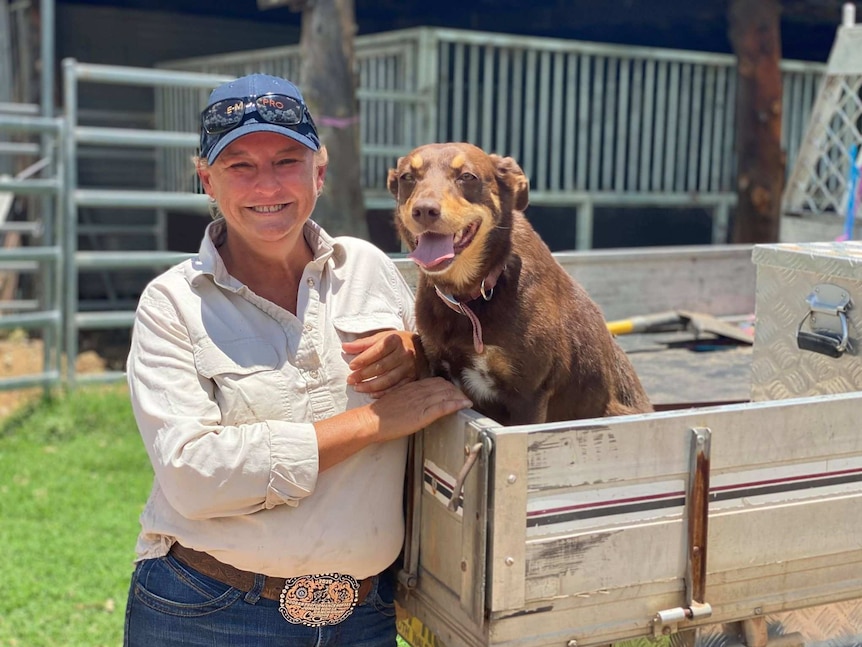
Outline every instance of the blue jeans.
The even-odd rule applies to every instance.
[[[283,619],[279,611],[279,602],[259,597],[258,587],[262,587],[263,580],[250,592],[240,591],[202,574],[169,555],[161,558],[145,560],[138,563],[132,577],[125,619],[125,647],[367,647],[395,647],[396,631],[393,581],[389,573],[380,574],[362,605],[357,606],[349,617],[337,625],[315,628],[292,624]]]

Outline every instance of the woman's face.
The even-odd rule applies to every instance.
[[[199,168],[198,172],[205,192],[216,201],[226,221],[229,231],[242,238],[246,244],[258,247],[261,243],[296,242],[303,225],[312,213],[325,176],[326,165],[317,165],[314,152],[292,139],[275,133],[259,132],[241,137],[225,148],[212,165]]]

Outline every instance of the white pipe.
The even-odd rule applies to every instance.
[[[856,22],[855,16],[856,12],[855,3],[848,2],[843,4],[842,11],[842,26],[847,27],[853,27]]]

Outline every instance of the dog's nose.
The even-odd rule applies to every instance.
[[[433,221],[439,218],[441,214],[441,207],[437,200],[430,198],[424,198],[416,201],[413,206],[412,211],[412,215],[415,220],[421,222],[428,222]]]

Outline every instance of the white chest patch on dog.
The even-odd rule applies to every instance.
[[[487,358],[483,355],[474,357],[473,367],[463,369],[461,373],[461,381],[471,397],[475,400],[486,403],[496,401],[499,395],[492,377],[488,368]]]

